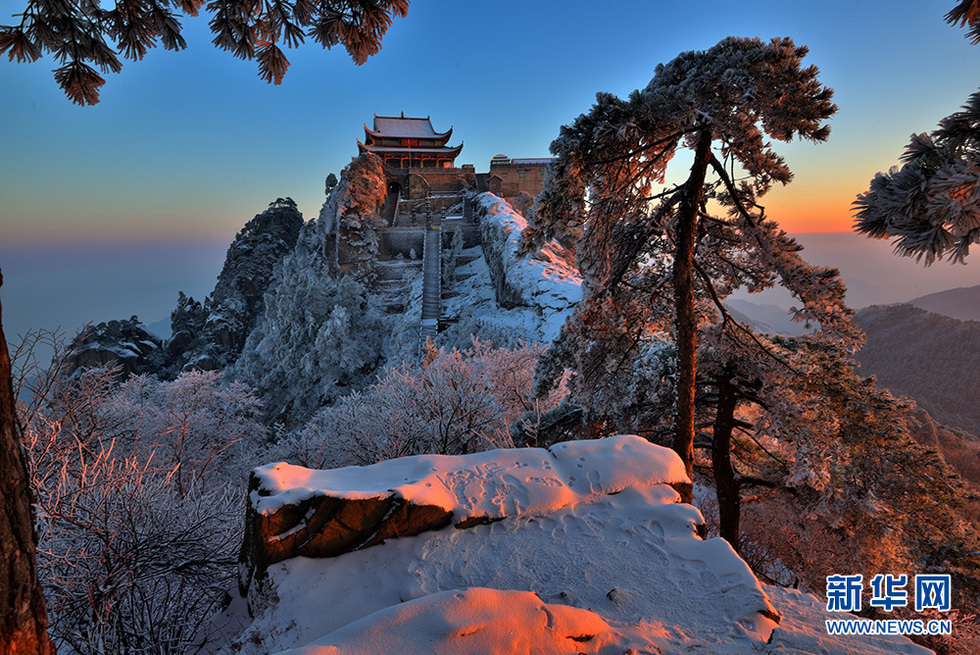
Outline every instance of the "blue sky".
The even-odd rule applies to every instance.
[[[412,3],[407,17],[393,22],[380,53],[358,68],[342,50],[324,51],[312,42],[288,53],[292,66],[280,87],[259,80],[254,62],[243,62],[211,46],[206,17],[184,19],[188,50],[176,53],[155,49],[141,62],[126,62],[121,75],[109,75],[97,107],[72,106],[51,79],[51,57],[29,65],[0,60],[0,263],[8,277],[3,292],[33,299],[37,292],[13,289],[22,273],[70,286],[86,267],[112,268],[125,252],[170,252],[147,262],[185,261],[179,253],[190,241],[219,254],[242,225],[278,197],[292,196],[307,219],[315,217],[323,200],[323,178],[340,170],[356,152],[355,140],[374,114],[430,115],[437,130],[454,129],[453,143],[466,142],[459,160],[485,170],[496,152],[516,157],[544,156],[559,127],[590,107],[598,90],[624,95],[650,81],[656,65],[686,50],[708,48],[727,36],[789,37],[811,48],[809,60],[821,69],[821,81],[835,89],[838,111],[828,143],[780,146],[796,176],[794,183],[767,196],[768,213],[792,232],[849,230],[851,202],[875,173],[895,163],[911,133],[930,130],[980,86],[980,49],[942,19],[954,0],[911,2],[858,0],[806,3],[791,1],[614,2],[538,1],[480,3],[431,0]],[[160,319],[172,305],[179,287],[199,295],[211,289],[221,256],[195,286],[169,281],[168,301],[145,320]],[[3,24],[24,0],[0,0]],[[24,253],[43,246],[38,257],[11,258],[15,248]],[[99,320],[141,313],[127,307]]]
[[[828,144],[783,147],[797,181],[770,201],[790,231],[849,230],[848,204],[874,173],[894,163],[911,132],[929,130],[980,86],[980,51],[941,18],[952,2],[703,2],[699,4],[655,2],[523,2],[469,3],[432,0],[412,4],[407,18],[395,20],[378,55],[357,68],[342,50],[324,52],[314,42],[289,53],[293,64],[281,86],[269,86],[257,77],[255,65],[212,48],[205,18],[184,19],[189,50],[177,53],[155,49],[141,62],[127,62],[121,75],[109,75],[100,106],[79,108],[65,99],[51,78],[51,57],[29,65],[0,61],[0,144],[0,235],[11,242],[128,240],[161,237],[230,237],[245,221],[279,196],[292,196],[308,218],[316,215],[323,198],[323,178],[343,167],[356,150],[354,140],[374,114],[430,115],[437,129],[454,128],[455,139],[466,142],[460,160],[485,171],[492,155],[543,156],[560,126],[587,109],[600,89],[622,95],[649,82],[656,65],[684,50],[708,48],[727,35],[771,37],[788,35],[811,48],[811,60],[821,68],[823,81],[835,89],[839,109]],[[17,0],[3,0],[4,13],[16,12]]]

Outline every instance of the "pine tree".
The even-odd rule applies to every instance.
[[[902,168],[893,167],[886,173],[878,173],[872,180],[868,191],[859,195],[854,203],[856,214],[854,230],[873,238],[894,239],[895,252],[929,265],[946,257],[952,262],[964,263],[971,245],[980,243],[980,91],[973,93],[961,110],[941,120],[938,128],[930,134],[913,134],[902,158]],[[967,35],[974,44],[980,43],[980,0],[961,0],[945,17],[947,22],[970,27]]]
[[[980,242],[980,91],[972,95],[960,111],[942,120],[938,128],[930,134],[913,135],[902,158],[903,166],[875,176],[868,191],[860,195],[854,203],[857,212],[854,229],[873,238],[893,238],[895,250],[900,255],[912,257],[929,265],[947,256],[953,262],[964,262],[971,246]]]
[[[804,302],[797,318],[816,321],[839,339],[853,341],[858,338],[842,302],[843,288],[834,270],[809,267],[798,257],[799,246],[768,219],[758,200],[776,182],[789,183],[792,173],[764,136],[788,142],[795,136],[820,143],[830,134],[825,122],[836,110],[830,89],[819,84],[817,68],[801,66],[807,51],[787,38],[764,41],[729,37],[707,51],[683,53],[658,69],[648,86],[623,99],[601,92],[591,110],[563,128],[550,149],[555,156],[528,239],[529,249],[549,238],[576,242],[585,295],[579,314],[565,333],[578,339],[578,377],[610,377],[601,373],[626,369],[628,360],[639,355],[658,328],[666,333],[671,322],[677,355],[673,446],[691,473],[695,430],[695,399],[699,326],[717,316],[709,307],[714,304],[724,319],[718,334],[740,343],[753,343],[751,335],[721,309],[720,300],[740,285],[754,292],[772,285],[777,278]],[[693,162],[685,183],[662,188],[667,167],[679,148],[693,150]]]
[[[47,611],[37,573],[37,536],[34,525],[34,512],[26,455],[21,444],[11,377],[11,364],[4,335],[0,325],[0,497],[3,507],[0,511],[0,578],[4,581],[0,585],[0,652],[4,655],[51,655],[56,651],[47,634]]]
[[[120,56],[137,61],[160,42],[167,50],[180,50],[186,47],[179,15],[197,16],[206,0],[115,0],[110,9],[103,8],[100,0],[39,2],[27,1],[18,26],[0,26],[0,54],[7,53],[10,61],[33,62],[49,51],[61,65],[53,71],[56,82],[73,102],[80,105],[96,105],[105,79],[96,71],[119,73],[122,68]],[[328,49],[338,44],[342,45],[359,66],[381,49],[381,42],[394,17],[407,15],[409,0],[324,0],[317,2],[302,0],[273,0],[259,4],[249,0],[215,0],[207,4],[214,45],[242,59],[257,59],[260,77],[270,83],[279,84],[290,64],[279,45],[295,48],[309,37]]]

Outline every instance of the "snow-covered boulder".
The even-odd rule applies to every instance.
[[[93,326],[89,326],[77,335],[72,345],[72,353],[69,360],[70,370],[87,369],[112,364],[118,366],[123,376],[127,377],[153,371],[155,359],[162,345],[162,341],[148,331],[146,327],[135,315],[127,320],[113,320]]]
[[[666,487],[658,493],[673,502],[678,490],[691,485],[681,464],[673,453],[635,436],[623,435],[602,441],[565,442],[546,449],[533,448],[491,451],[462,456],[425,455],[391,460],[370,466],[322,471],[281,463],[256,468],[250,477],[243,564],[242,588],[249,587],[253,574],[264,572],[269,565],[295,556],[332,557],[378,544],[395,537],[414,535],[451,524],[460,529],[513,517],[544,515],[566,507],[587,503],[599,496],[619,493],[628,488]]]

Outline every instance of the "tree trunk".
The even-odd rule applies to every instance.
[[[731,439],[735,421],[734,414],[737,402],[736,387],[726,378],[720,378],[717,383],[719,396],[713,429],[712,452],[712,465],[719,510],[720,536],[728,541],[735,551],[739,550],[740,495],[731,460]]]
[[[695,312],[693,281],[693,266],[698,214],[703,194],[703,187],[710,158],[711,130],[705,126],[700,132],[690,175],[682,192],[683,196],[678,208],[672,279],[676,311],[675,327],[678,356],[677,368],[675,432],[672,446],[684,463],[689,478],[693,473],[693,446],[695,430],[695,389],[697,334],[697,320]],[[683,502],[692,502],[692,494],[684,494]]]
[[[47,637],[47,612],[37,575],[33,508],[25,457],[18,437],[11,374],[11,364],[5,339],[0,326],[0,506],[0,626],[0,655],[52,655],[56,650]]]

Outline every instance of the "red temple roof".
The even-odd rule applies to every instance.
[[[423,147],[413,146],[389,146],[367,145],[363,144],[360,140],[357,140],[359,151],[366,150],[376,154],[383,153],[399,153],[420,155],[435,154],[445,154],[454,157],[458,155],[463,145],[462,141],[459,146],[427,146]]]
[[[400,117],[374,116],[374,129],[370,128],[365,124],[365,142],[357,141],[359,153],[371,152],[381,157],[386,164],[399,168],[424,167],[451,168],[462,148],[462,142],[457,146],[449,146],[447,143],[452,134],[452,128],[445,132],[437,132],[433,129],[430,118],[405,117],[403,112]]]

